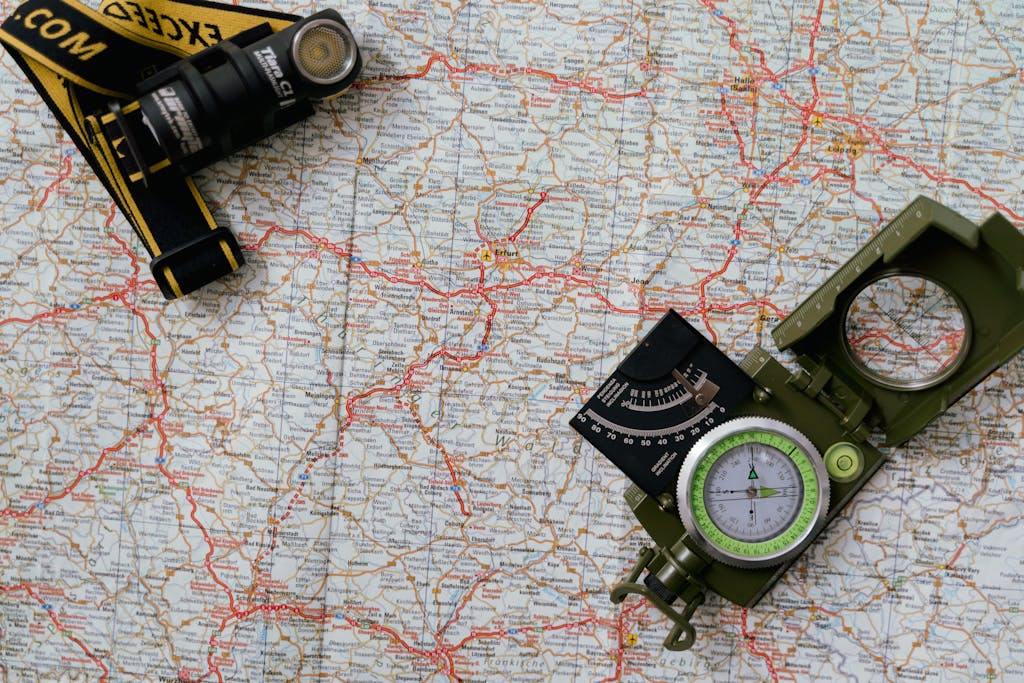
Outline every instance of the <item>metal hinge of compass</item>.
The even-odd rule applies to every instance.
[[[822,362],[808,356],[799,356],[797,361],[801,368],[791,374],[788,383],[818,402],[839,418],[839,424],[853,439],[863,442],[869,436],[871,429],[869,417],[872,413],[873,403],[848,384],[844,382]]]
[[[862,442],[870,435],[874,420],[872,416],[873,403],[830,370],[824,362],[804,354],[796,359],[801,368],[787,375],[786,383],[819,403],[835,416],[839,425],[851,439]],[[781,366],[768,363],[774,358],[761,347],[754,347],[739,364],[755,381],[762,385],[772,384],[761,375]]]

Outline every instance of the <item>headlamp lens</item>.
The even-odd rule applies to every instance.
[[[293,45],[293,55],[296,66],[302,76],[312,82],[319,84],[329,84],[337,82],[349,74],[355,62],[356,49],[354,39],[344,26],[331,20],[311,21],[295,38]]]

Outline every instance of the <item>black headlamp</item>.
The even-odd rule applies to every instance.
[[[0,26],[0,42],[12,53],[104,184],[152,257],[150,268],[164,297],[176,299],[238,269],[245,262],[240,246],[228,227],[217,224],[189,174],[313,114],[312,102],[338,96],[354,83],[361,68],[360,54],[352,33],[337,11],[325,10],[303,19],[271,11],[191,0],[198,13],[210,12],[220,23],[251,28],[185,59],[179,59],[180,45],[162,33],[144,38],[121,25],[119,16],[98,12],[76,0],[25,0]],[[151,74],[139,82],[137,74]]]
[[[110,141],[96,146],[118,169],[124,184],[112,183],[112,190],[153,256],[150,267],[164,296],[171,300],[237,269],[244,261],[240,247],[228,228],[216,225],[188,175],[313,114],[312,102],[340,95],[357,79],[361,66],[359,50],[350,30],[335,10],[324,10],[276,32],[264,23],[169,66],[138,84],[136,101],[111,101],[100,118],[94,139]]]
[[[142,81],[138,86],[139,99],[128,104],[111,103],[110,108],[126,144],[128,154],[121,150],[122,165],[131,181],[147,183],[149,176],[170,166],[187,175],[312,114],[311,101],[326,100],[343,92],[355,81],[361,67],[359,51],[352,34],[338,13],[328,8],[273,34],[266,24],[225,40]]]

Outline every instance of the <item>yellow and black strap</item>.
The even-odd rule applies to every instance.
[[[226,227],[218,227],[190,177],[172,170],[155,174],[171,164],[148,149],[140,153],[123,120],[139,116],[136,87],[144,79],[233,35],[250,30],[280,30],[297,20],[293,15],[192,0],[108,0],[96,11],[75,0],[27,0],[0,27],[0,40],[25,72],[106,187],[152,256],[150,267],[163,295],[175,299],[237,269],[245,261],[236,239]],[[146,158],[148,168],[138,169],[137,159]]]

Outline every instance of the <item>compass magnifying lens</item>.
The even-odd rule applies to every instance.
[[[970,337],[969,320],[964,308],[956,296],[934,280],[916,275],[899,274],[888,276],[872,281],[855,296],[847,310],[844,328],[846,348],[852,361],[869,380],[886,387],[898,389],[922,389],[939,383],[956,371],[966,357]]]

